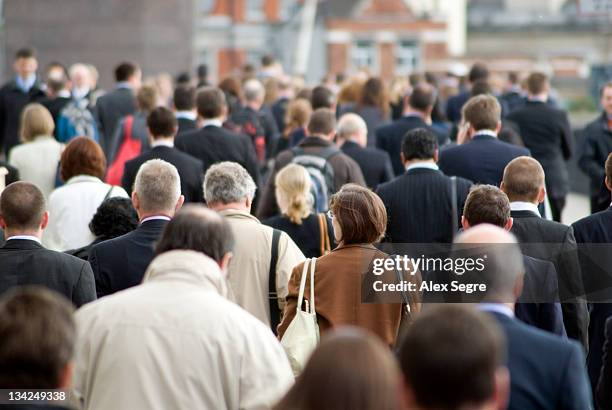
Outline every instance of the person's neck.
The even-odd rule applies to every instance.
[[[351,142],[361,147],[364,147],[368,144],[363,143],[362,139],[358,137],[350,137],[346,138],[338,138],[337,142],[339,147],[342,147],[345,143],[350,142]]]
[[[34,231],[13,230],[7,227],[4,231],[4,238],[8,238],[16,236],[30,236],[38,238],[40,240],[42,237],[42,230]]]
[[[152,145],[170,145],[174,143],[174,136],[158,136],[160,137],[155,137],[151,140]]]
[[[211,204],[209,207],[214,210],[218,212],[228,210],[234,210],[246,212],[250,212],[251,208],[251,207],[246,205],[246,203],[242,202],[234,202],[225,204],[221,203]]]
[[[419,117],[424,119],[426,116],[427,115],[423,112],[415,109],[409,106],[404,109],[403,116],[412,116]]]
[[[256,102],[246,102],[245,105],[245,107],[249,108],[256,112],[258,112],[261,108],[261,104],[260,104]]]
[[[529,101],[533,101],[546,102],[548,99],[548,93],[541,93],[539,94],[530,94],[528,95],[528,99]]]
[[[142,212],[138,212],[139,220],[139,221],[143,221],[145,219],[153,217],[164,217],[171,218],[173,217],[175,212],[174,210],[170,211],[165,210],[167,211],[158,211]]]
[[[323,139],[321,140],[329,141],[329,137],[323,134],[310,134],[309,137]]]
[[[406,168],[412,165],[419,164],[436,164],[436,162],[433,158],[431,159],[416,159],[404,161],[404,167]]]

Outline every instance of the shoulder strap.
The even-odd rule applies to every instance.
[[[319,213],[318,215],[320,234],[320,255],[322,256],[328,253],[331,249],[330,240],[328,230],[327,219],[325,213]]]
[[[271,251],[271,255],[269,273],[269,296],[270,318],[271,327],[274,334],[277,334],[276,328],[280,322],[280,311],[278,305],[278,297],[276,285],[276,270],[278,258],[278,250],[281,231],[277,229],[273,229]]]
[[[134,117],[131,115],[129,115],[125,117],[124,124],[124,140],[128,140],[132,138],[132,129]]]
[[[112,191],[114,187],[115,186],[111,184],[109,189],[106,194],[102,202],[103,202],[110,197]]]

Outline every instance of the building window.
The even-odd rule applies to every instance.
[[[397,75],[405,75],[417,70],[419,62],[419,50],[417,42],[414,40],[400,40],[395,48],[396,52],[395,53],[396,62],[395,66]]]
[[[369,40],[357,40],[353,45],[352,49],[351,62],[352,68],[357,69],[361,69],[363,68],[368,69],[373,72],[375,71],[376,59],[376,51],[377,53],[376,45],[373,41]]]
[[[246,5],[245,18],[248,21],[264,21],[265,17],[264,6],[265,0],[245,0]]]

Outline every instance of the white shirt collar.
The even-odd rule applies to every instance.
[[[406,167],[406,171],[408,171],[414,169],[424,169],[439,170],[439,168],[437,164],[429,162],[418,162],[420,163],[415,163],[410,165]]]
[[[202,121],[202,128],[207,126],[211,126],[222,127],[223,124],[221,120],[215,119],[208,119]]]
[[[34,241],[40,244],[41,242],[39,238],[31,235],[13,235],[15,236],[8,237],[6,240],[6,241],[11,240],[27,240]]]
[[[195,121],[197,117],[196,113],[195,113],[191,111],[176,111],[175,113],[175,117],[178,119],[186,119]]]
[[[479,310],[498,313],[509,317],[514,319],[515,314],[509,307],[503,304],[499,303],[480,303],[477,307]]]
[[[541,215],[539,211],[538,206],[534,204],[529,202],[519,201],[515,201],[510,203],[510,204],[511,211],[529,211],[534,213],[541,217]]]
[[[155,215],[153,216],[147,217],[141,220],[140,223],[141,224],[153,220],[161,220],[170,221],[171,219],[172,218],[162,215]]]
[[[132,87],[130,83],[126,81],[122,82],[120,82],[116,83],[116,88],[119,89],[132,89]]]
[[[174,143],[172,139],[161,139],[157,140],[153,140],[151,143],[151,146],[152,148],[160,146],[173,147],[174,147]]]
[[[497,133],[493,130],[483,129],[485,130],[480,130],[476,132],[473,136],[474,137],[478,135],[484,135],[491,136],[497,138]]]
[[[541,97],[535,96],[530,96],[529,98],[528,96],[528,101],[533,102],[541,102],[546,103],[547,101],[547,99]]]

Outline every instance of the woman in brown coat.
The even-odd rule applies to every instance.
[[[379,241],[384,234],[387,222],[386,210],[380,198],[370,190],[354,184],[347,184],[331,198],[330,214],[338,247],[328,254],[317,259],[314,273],[316,312],[321,335],[332,328],[345,325],[352,325],[367,329],[377,335],[389,346],[394,346],[396,339],[402,314],[402,303],[362,303],[362,281],[364,274],[370,272],[373,260],[377,258],[385,259],[388,255],[376,248],[373,244]],[[303,263],[294,268],[288,286],[288,294],[283,319],[278,329],[278,333],[281,338],[295,315],[300,281],[303,267]],[[309,299],[309,281],[306,283],[305,299]]]

